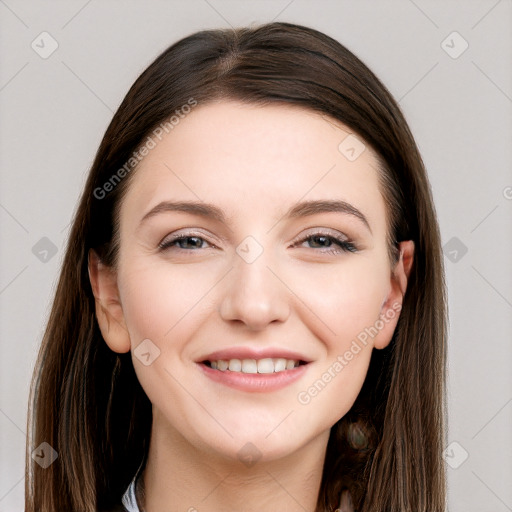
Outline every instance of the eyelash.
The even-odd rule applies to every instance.
[[[350,252],[354,253],[357,252],[357,248],[355,244],[340,237],[339,238],[326,232],[319,231],[313,233],[294,242],[292,247],[295,247],[299,244],[317,237],[324,237],[338,245],[339,249],[335,250],[331,249],[320,251],[323,254],[331,254],[336,255],[345,252]],[[179,235],[169,240],[161,242],[158,246],[160,250],[164,251],[172,248],[175,243],[192,238],[196,238],[204,241],[208,243],[203,237],[192,233],[183,235]],[[180,251],[189,252],[191,251],[188,249],[176,248]]]

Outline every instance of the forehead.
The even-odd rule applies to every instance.
[[[155,143],[136,170],[121,209],[121,217],[135,222],[151,207],[161,202],[175,199],[198,200],[219,204],[230,217],[239,219],[247,212],[267,213],[277,216],[292,204],[301,200],[340,199],[350,202],[362,210],[378,226],[383,217],[385,206],[379,190],[377,162],[374,152],[353,134],[349,128],[330,118],[296,106],[274,105],[258,106],[229,101],[224,101],[196,107],[159,140],[153,137]]]

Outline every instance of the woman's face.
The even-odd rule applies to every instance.
[[[261,457],[271,460],[292,453],[322,435],[351,408],[363,384],[373,348],[383,348],[390,341],[399,313],[402,294],[393,278],[386,245],[386,207],[379,189],[376,155],[341,124],[304,109],[279,105],[263,107],[227,101],[196,107],[145,155],[123,200],[120,212],[120,246],[117,283],[127,337],[104,335],[111,348],[119,352],[132,350],[133,362],[140,383],[153,404],[153,428],[172,431],[197,448],[230,457]]]

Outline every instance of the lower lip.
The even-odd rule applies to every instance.
[[[224,371],[213,369],[199,362],[198,365],[207,377],[215,381],[235,389],[247,392],[267,392],[276,391],[289,385],[301,378],[305,373],[307,364],[301,365],[292,369],[268,374],[249,374],[240,372]]]

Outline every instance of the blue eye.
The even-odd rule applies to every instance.
[[[295,246],[305,242],[309,242],[313,241],[313,245],[317,246],[311,248],[328,249],[319,252],[334,254],[342,252],[357,252],[357,248],[353,243],[338,237],[319,232],[308,236],[298,241]],[[338,247],[338,249],[332,249],[333,245]]]
[[[159,244],[159,249],[168,249],[174,246],[181,250],[198,249],[203,248],[201,243],[206,241],[202,237],[191,235],[184,235],[175,237],[170,240],[164,241]]]
[[[294,243],[292,247],[296,247],[308,241],[311,249],[320,249],[319,253],[334,254],[338,254],[344,252],[357,252],[357,248],[353,243],[342,238],[321,232],[318,232],[301,239]],[[168,250],[172,248],[184,251],[193,251],[215,246],[206,241],[203,237],[197,236],[193,234],[175,236],[161,242],[158,246],[160,250]]]

